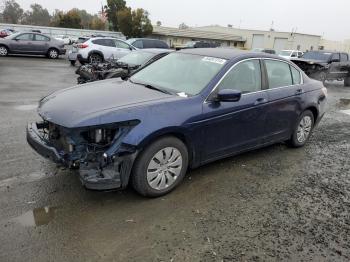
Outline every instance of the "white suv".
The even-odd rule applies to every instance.
[[[119,39],[114,38],[102,37],[95,37],[97,38],[92,38],[83,43],[77,44],[78,50],[77,58],[81,64],[90,63],[99,63],[105,60],[115,60],[120,58],[124,56],[130,52],[137,49],[136,48],[124,41]]]

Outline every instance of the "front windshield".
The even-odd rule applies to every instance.
[[[330,58],[332,54],[331,53],[323,52],[314,52],[310,51],[312,52],[308,52],[303,55],[302,58],[307,59],[322,61],[328,61]]]
[[[279,55],[284,56],[290,56],[292,52],[293,51],[281,51],[279,54]]]
[[[201,92],[210,81],[219,71],[227,61],[224,59],[180,53],[172,53],[148,66],[133,76],[130,81],[145,84],[171,91],[177,93],[184,93],[190,95],[195,95]]]
[[[142,65],[149,61],[154,55],[154,54],[148,52],[142,51],[135,51],[133,52],[132,52],[118,60],[120,62],[125,63],[132,66],[133,65]]]

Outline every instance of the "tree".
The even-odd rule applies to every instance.
[[[107,14],[108,20],[110,23],[110,29],[115,31],[119,31],[120,30],[119,27],[117,15],[118,12],[121,11],[126,8],[126,2],[123,0],[107,0],[107,4],[105,7]]]
[[[102,21],[99,17],[95,16],[94,16],[91,23],[89,28],[93,30],[105,30],[106,25],[104,21]]]
[[[77,29],[82,27],[81,24],[81,18],[78,11],[76,9],[72,9],[66,13],[63,12],[58,10],[55,10],[55,14],[53,15],[52,22],[51,21],[52,26],[70,28],[77,28]]]
[[[149,13],[145,10],[141,8],[132,11],[132,25],[133,37],[144,37],[150,35],[153,31],[153,27],[149,18]]]
[[[117,16],[119,29],[127,38],[129,38],[133,37],[133,30],[132,25],[133,27],[132,20],[132,13],[131,8],[124,8],[124,9],[117,12]]]
[[[81,19],[81,26],[86,29],[88,29],[90,28],[94,18],[94,16],[90,14],[85,10],[80,10],[76,8],[72,9],[79,13],[79,15]]]
[[[129,38],[134,37],[144,37],[149,35],[153,32],[153,28],[151,22],[149,18],[149,13],[143,9],[140,9],[132,10],[129,7],[122,10],[117,13],[119,28],[122,33]]]
[[[19,23],[23,15],[23,10],[18,3],[14,0],[6,0],[4,3],[2,15],[2,18],[3,22],[8,23],[16,24]]]
[[[37,4],[33,4],[29,7],[31,7],[31,10],[26,11],[23,18],[22,23],[25,24],[35,25],[44,26],[48,26],[50,23],[51,17],[47,9],[44,9],[41,5]]]

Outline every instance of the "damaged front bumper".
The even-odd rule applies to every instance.
[[[68,152],[57,147],[50,139],[46,130],[48,125],[47,123],[32,123],[27,126],[26,133],[28,144],[39,154],[44,157],[49,159],[54,162],[69,167],[79,167],[79,176],[82,183],[86,188],[94,190],[105,190],[120,189],[124,188],[128,185],[129,179],[134,161],[137,155],[137,150],[133,147],[127,146],[122,144],[123,132],[121,131],[117,134],[110,145],[102,150],[95,152],[91,151],[87,146],[77,145],[75,151]]]

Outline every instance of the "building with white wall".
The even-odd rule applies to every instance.
[[[158,26],[154,26],[153,37],[164,40],[171,46],[179,46],[183,45],[188,41],[199,40],[203,40],[219,42],[223,46],[227,46],[241,48],[245,49],[264,48],[274,49],[278,51],[285,49],[292,49],[304,51],[311,50],[316,50],[320,48],[321,36],[315,35],[292,32],[264,31],[259,30],[241,29],[230,27],[215,26],[194,27],[185,29],[182,29]]]

